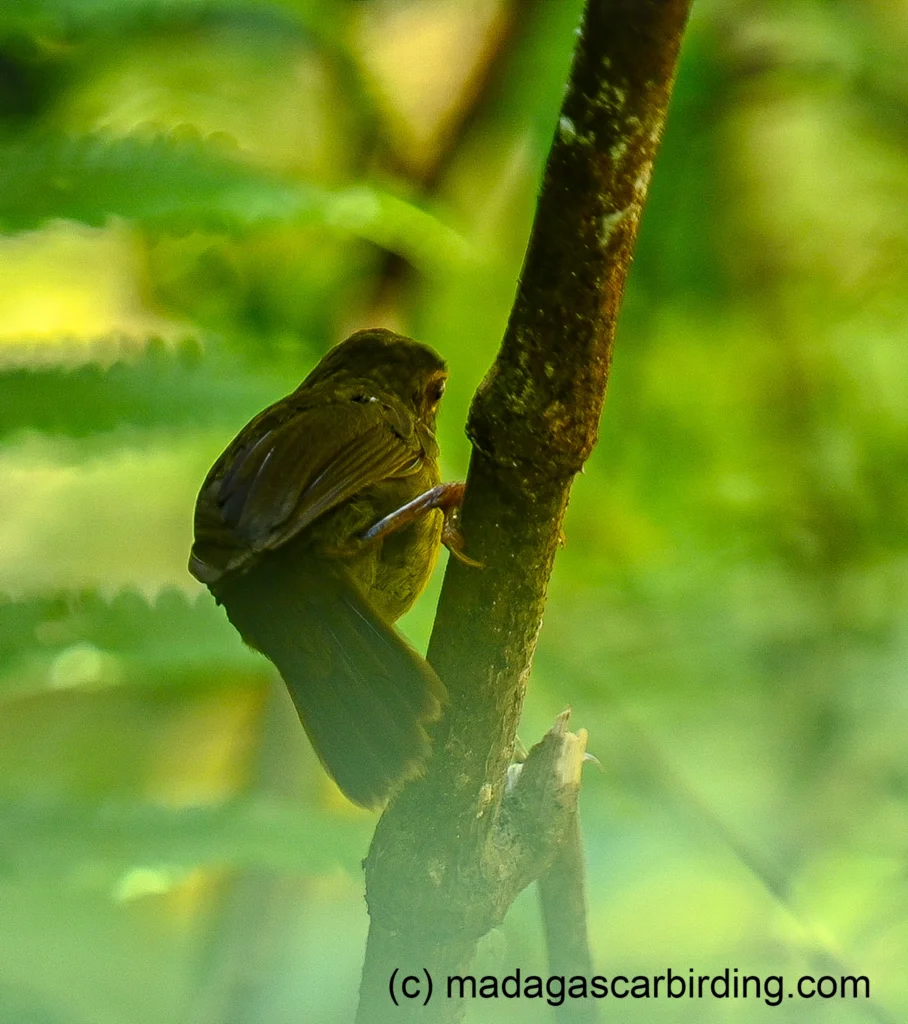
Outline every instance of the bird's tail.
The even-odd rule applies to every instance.
[[[351,801],[369,807],[381,804],[401,782],[420,774],[431,751],[426,726],[438,718],[447,692],[435,672],[373,608],[343,571],[321,561],[289,573],[276,554],[268,554],[241,576],[221,582],[214,588],[230,619],[246,642],[266,655],[274,663],[286,683],[302,723],[323,766]]]

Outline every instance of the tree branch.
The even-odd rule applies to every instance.
[[[394,1021],[456,1021],[463,1015],[463,999],[447,997],[446,977],[467,972],[479,938],[500,922],[516,895],[550,867],[575,822],[578,783],[558,771],[568,748],[582,751],[583,739],[566,732],[537,746],[507,794],[508,770],[571,482],[594,447],[607,382],[617,315],[653,161],[663,126],[690,0],[589,0],[545,177],[515,303],[500,353],[473,400],[467,431],[474,445],[462,518],[471,553],[486,565],[481,571],[449,562],[428,657],[449,689],[450,707],[435,736],[435,754],[424,777],[406,788],[380,819],[365,867],[371,921],[357,1018],[360,1024]],[[388,992],[393,970],[419,977],[426,968],[434,981],[434,996],[424,1008],[422,996],[394,1007]]]

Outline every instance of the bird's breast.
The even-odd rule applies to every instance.
[[[441,544],[443,516],[439,510],[429,510],[407,525],[386,535],[374,544],[368,546],[349,562],[348,570],[380,614],[388,621],[396,621],[410,608],[428,583],[435,565]],[[364,505],[369,511],[370,521],[366,528],[410,502],[440,482],[437,465],[427,462],[418,474],[393,480],[387,480],[369,490],[374,493],[359,495],[352,503]]]

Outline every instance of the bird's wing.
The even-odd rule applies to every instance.
[[[418,471],[425,453],[418,435],[397,412],[379,401],[350,402],[313,405],[295,410],[289,415],[273,406],[246,427],[213,468],[202,489],[196,511],[196,542],[189,568],[202,582],[214,582],[225,572],[244,563],[252,553],[279,547],[317,519],[360,491],[387,478],[403,476]]]

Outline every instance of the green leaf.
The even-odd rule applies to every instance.
[[[153,137],[59,136],[34,137],[0,147],[0,228],[10,232],[34,229],[53,219],[68,219],[102,227],[112,217],[120,217],[163,230],[186,232],[195,230],[244,231],[261,225],[290,222],[316,225],[365,239],[402,255],[422,269],[440,271],[452,262],[465,260],[470,252],[462,237],[427,213],[398,198],[363,185],[334,192],[305,183],[290,181],[242,163],[210,142],[175,134]]]
[[[133,25],[170,22],[220,14],[246,14],[259,12],[283,18],[326,40],[338,38],[338,4],[333,0],[308,0],[304,4],[288,0],[7,0],[0,7],[0,32],[26,32],[37,35],[58,34],[112,34]]]
[[[222,226],[249,225],[298,213],[306,203],[305,191],[231,160],[222,159],[198,140],[178,141],[172,136],[113,139],[101,136],[67,137],[54,135],[20,141],[0,149],[0,222],[9,230],[28,230],[59,217],[101,227],[111,215],[152,223],[164,223],[189,229],[203,221]]]
[[[124,591],[109,601],[91,592],[18,601],[0,600],[0,699],[19,698],[53,690],[95,690],[112,687],[140,687],[188,690],[262,681],[271,671],[263,658],[243,645],[220,608],[206,594],[193,599],[175,588],[163,591],[152,604],[135,591]]]
[[[181,428],[222,424],[235,428],[268,403],[275,400],[287,387],[286,382],[257,374],[240,374],[215,357],[199,362],[198,349],[189,343],[177,350],[152,341],[138,361],[116,363],[107,369],[93,364],[76,368],[16,369],[0,373],[0,391],[4,396],[0,409],[0,438],[25,427],[77,437],[113,430],[126,424],[138,427]]]
[[[0,448],[0,518],[4,523],[4,542],[0,547],[0,592],[17,597],[97,589],[110,595],[130,586],[152,596],[168,585],[198,590],[186,571],[195,496],[209,466],[231,436],[224,430],[173,437],[123,430],[78,441],[34,435]]]

